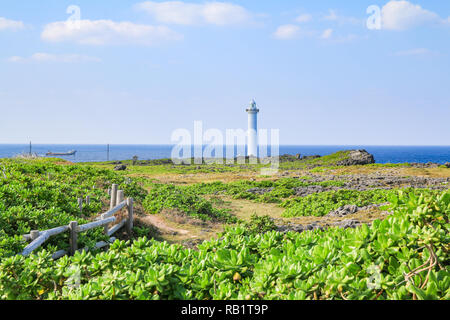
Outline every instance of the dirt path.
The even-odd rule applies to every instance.
[[[163,218],[157,215],[145,215],[140,217],[139,216],[138,221],[145,225],[150,225],[155,227],[159,229],[160,231],[168,233],[184,235],[186,235],[190,232],[187,230],[174,228],[169,226],[164,220]]]
[[[218,207],[222,208],[231,209],[232,213],[241,220],[250,221],[251,215],[255,214],[259,216],[268,215],[274,218],[281,218],[284,209],[280,207],[276,204],[270,203],[263,203],[242,199],[233,199],[232,197],[223,195],[215,195],[213,196],[209,195],[204,198],[211,199],[217,198],[220,199],[222,203]]]
[[[151,229],[156,229],[157,234],[154,237],[162,241],[167,241],[170,243],[184,243],[187,241],[200,241],[212,239],[217,236],[217,234],[223,231],[223,224],[215,223],[199,223],[192,219],[178,216],[175,214],[165,213],[164,212],[154,215],[140,215],[136,220],[138,225],[142,225],[150,228]]]

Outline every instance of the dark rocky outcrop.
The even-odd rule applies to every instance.
[[[332,224],[335,226],[340,227],[345,229],[350,228],[355,228],[361,226],[362,224],[359,220],[353,219],[349,219],[347,220],[339,221]]]
[[[323,192],[327,190],[331,190],[331,188],[326,188],[322,186],[318,185],[312,185],[310,186],[302,187],[298,187],[294,188],[295,194],[297,196],[304,197],[311,194]]]
[[[122,164],[123,165],[118,165],[114,167],[114,170],[117,171],[123,171],[127,169],[127,166]]]
[[[317,183],[332,180],[339,180],[344,182],[344,186],[326,186],[314,185],[303,187],[295,187],[296,196],[306,196],[310,194],[329,191],[344,189],[362,191],[373,189],[383,189],[388,190],[396,188],[428,188],[438,190],[444,190],[449,188],[450,184],[450,178],[445,178],[423,177],[418,176],[404,177],[387,174],[382,174],[376,173],[372,175],[363,175],[359,174],[338,176],[334,175],[311,175],[307,181],[310,183]]]
[[[291,231],[301,233],[305,231],[315,230],[319,230],[323,231],[330,227],[338,227],[346,229],[349,228],[355,228],[362,225],[363,223],[356,219],[349,219],[345,220],[326,223],[325,225],[322,225],[317,222],[313,222],[308,224],[296,224],[292,223],[281,225],[277,225],[277,231],[285,233]],[[365,223],[369,225],[371,223]]]
[[[426,163],[410,163],[410,166],[416,168],[435,168],[439,167],[439,164],[430,162]]]
[[[273,187],[269,188],[260,188],[256,187],[248,190],[246,190],[246,192],[254,194],[263,195],[266,193],[270,192],[274,189]]]
[[[342,217],[347,215],[356,213],[358,211],[358,207],[355,205],[346,205],[344,206],[339,208],[327,214],[327,216],[338,217]]]
[[[277,225],[277,231],[282,232],[287,232],[291,231],[301,233],[305,231],[320,229],[318,230],[324,230],[325,228],[320,225],[316,222],[311,222],[313,223],[303,225],[291,223],[283,225]]]
[[[361,207],[359,207],[355,205],[346,205],[335,210],[329,212],[325,217],[343,217],[349,215],[354,214],[360,211],[371,210],[369,209],[379,208],[383,206],[388,205],[388,203],[383,203],[379,204],[372,204],[367,206]]]
[[[319,155],[312,155],[310,156],[304,156],[300,159],[303,160],[308,160],[320,158],[322,157]]]
[[[345,159],[337,162],[336,165],[348,166],[355,165],[363,165],[375,163],[375,161],[373,155],[369,153],[365,150],[351,150],[350,152],[349,150],[348,158]]]

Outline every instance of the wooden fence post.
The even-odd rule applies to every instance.
[[[30,236],[31,240],[34,240],[39,237],[40,233],[39,230],[33,230],[30,232]]]
[[[76,254],[75,253],[78,249],[77,241],[78,239],[78,232],[77,234],[78,222],[76,221],[71,221],[69,225],[69,229],[70,235],[69,234],[70,253],[72,255]]]
[[[108,190],[110,193],[111,198],[110,201],[110,210],[114,208],[116,205],[117,197],[117,193],[118,185],[116,184],[112,184],[112,186],[110,190]],[[104,226],[104,233],[107,234],[108,234],[109,227],[109,223]]]
[[[90,197],[88,194],[86,197],[86,204],[89,205],[90,203]]]
[[[80,212],[81,213],[82,213],[83,205],[83,200],[82,198],[78,198],[78,204]]]
[[[126,231],[129,237],[133,236],[132,235],[133,223],[133,198],[127,198],[127,206],[128,216],[126,226]]]
[[[116,206],[117,192],[118,185],[116,184],[112,184],[111,193],[110,209],[114,208]]]
[[[124,201],[124,191],[122,190],[117,190],[117,194],[115,206],[119,205],[120,203]]]

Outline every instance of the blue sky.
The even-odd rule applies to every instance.
[[[202,120],[206,129],[247,128],[246,108],[252,97],[259,104],[259,128],[280,129],[281,144],[318,145],[450,145],[450,2],[437,0],[387,1],[345,1],[332,0],[310,1],[263,1],[259,0],[220,2],[191,1],[187,2],[100,0],[72,1],[52,0],[7,0],[0,3],[0,143],[99,143],[170,144],[171,133],[178,128],[193,130],[194,120]],[[368,29],[366,22],[370,15],[366,11],[371,4],[380,7],[379,29]],[[81,20],[77,20],[77,11],[66,12],[70,5],[79,6]]]

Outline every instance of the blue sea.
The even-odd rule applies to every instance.
[[[304,156],[311,155],[326,155],[340,150],[363,149],[374,155],[376,163],[398,163],[413,162],[424,163],[431,162],[443,164],[450,161],[450,146],[307,146],[281,145],[279,148],[279,155],[290,154],[292,155],[299,154]],[[69,144],[65,145],[41,144],[32,145],[32,153],[44,156],[48,151],[57,152],[67,152],[74,149],[78,152],[73,156],[58,156],[62,158],[75,162],[107,161],[107,145],[83,145]],[[170,158],[173,145],[110,145],[109,160],[123,160],[130,159],[136,155],[141,160]],[[29,152],[29,144],[0,144],[0,158],[6,158],[13,157],[20,154]]]

